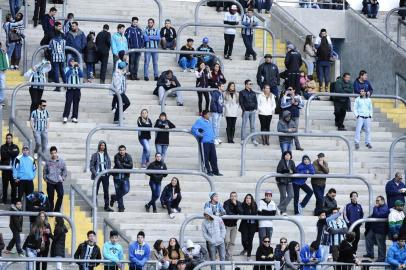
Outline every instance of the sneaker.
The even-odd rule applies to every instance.
[[[66,124],[68,120],[67,117],[64,117],[63,120],[63,124]]]
[[[232,60],[232,58],[230,54],[228,57],[228,60]]]
[[[18,70],[19,68],[18,64],[17,66],[16,64],[14,67],[14,70]]]
[[[256,140],[253,140],[252,143],[256,146],[260,145],[259,144]]]
[[[158,77],[154,77],[154,81],[158,81],[159,78]]]
[[[258,60],[257,59],[257,55],[254,55],[253,58],[254,61]]]
[[[287,216],[287,213],[286,212],[282,212],[282,216]]]
[[[156,209],[153,209],[153,213],[158,213]]]
[[[239,255],[242,256],[243,256],[248,252],[244,250],[242,251],[241,251]]]
[[[9,69],[12,70],[14,69],[14,65],[10,65]]]
[[[119,209],[118,212],[124,212],[125,209],[123,208],[121,209]]]
[[[209,176],[213,176],[213,173],[212,172],[208,172],[207,175]]]
[[[181,209],[182,208],[178,207],[176,209],[178,213],[181,213]]]
[[[276,209],[276,213],[277,215],[281,215],[281,212],[279,208],[277,206]]]
[[[143,207],[145,207],[146,212],[150,212],[149,205],[147,204]]]
[[[358,143],[355,143],[355,148],[357,151],[360,147]]]
[[[111,194],[110,197],[110,207],[113,207],[116,200],[116,196],[113,194]]]
[[[173,208],[171,209],[172,213],[177,213],[178,212],[177,209]]]
[[[372,149],[372,145],[370,144],[366,144],[366,146],[368,149]]]
[[[216,176],[222,176],[224,175],[219,172],[216,173],[212,173]]]
[[[300,151],[304,151],[304,148],[303,148],[299,146],[300,147],[296,147],[296,150]]]
[[[180,102],[177,102],[177,106],[184,106],[184,104]]]
[[[187,69],[183,69],[183,72],[188,72],[188,70]]]
[[[223,141],[220,139],[218,139],[218,142],[221,144]]]
[[[194,73],[195,71],[195,69],[193,68],[189,70],[190,72]]]
[[[76,118],[72,118],[72,122],[74,123],[78,123],[78,120]]]
[[[303,208],[299,202],[298,206],[298,210],[300,216],[301,215],[303,214]]]
[[[176,214],[173,213],[169,214],[169,217],[172,219],[176,218],[175,217],[175,215]]]
[[[215,145],[219,145],[219,143],[218,139],[215,139],[214,142]]]
[[[11,252],[10,251],[6,249],[6,250],[3,251],[4,254],[10,254]]]
[[[148,77],[144,77],[145,82],[146,81],[149,81],[149,78]]]
[[[229,59],[229,57],[230,56],[226,55],[225,54],[224,59]]]
[[[61,92],[61,91],[60,87],[56,87],[53,91],[57,92]]]
[[[25,254],[21,253],[19,253],[18,256],[23,258],[26,257]]]
[[[147,168],[147,164],[141,164],[141,168]]]
[[[114,212],[114,210],[109,207],[105,207],[104,210],[107,212]]]

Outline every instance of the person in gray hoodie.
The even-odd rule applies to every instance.
[[[47,192],[50,206],[49,211],[54,212],[60,212],[62,204],[63,198],[64,193],[63,184],[67,176],[67,170],[66,165],[63,159],[59,158],[56,147],[51,145],[50,152],[51,158],[46,161],[43,173],[43,177],[47,184]],[[54,205],[54,194],[55,190],[57,194],[57,199]]]
[[[106,169],[111,169],[111,161],[107,151],[107,146],[106,141],[100,140],[98,144],[98,150],[96,153],[92,154],[89,167],[91,172],[91,180],[95,180],[97,174]],[[108,212],[114,212],[109,206],[109,174],[105,174],[98,179],[97,186],[97,195],[98,193],[101,182],[103,186],[104,198],[104,210]],[[112,198],[112,202],[114,203],[114,198]]]
[[[291,113],[290,111],[286,110],[287,111],[283,111],[282,116],[277,125],[277,130],[278,132],[289,133],[296,133],[298,128],[296,122],[292,120]],[[279,136],[279,140],[281,149],[282,154],[286,151],[291,151],[292,146],[293,136]]]
[[[206,241],[209,253],[210,260],[215,261],[216,259],[216,251],[219,255],[220,261],[225,261],[225,243],[224,243],[226,232],[225,226],[223,220],[217,216],[213,215],[211,208],[206,208],[204,211],[204,215],[205,219],[202,224],[202,230],[203,236]],[[216,269],[215,265],[212,265],[211,268],[212,270]],[[220,266],[221,270],[224,270],[224,266]]]

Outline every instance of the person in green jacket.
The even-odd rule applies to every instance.
[[[6,52],[2,47],[2,43],[0,41],[0,103],[3,103],[4,101],[4,90],[6,86],[5,84],[6,82],[6,71],[9,67],[9,63],[8,58]]]
[[[335,127],[336,126],[337,127],[339,131],[346,131],[346,129],[343,123],[346,115],[347,109],[351,107],[350,105],[350,101],[349,97],[334,97],[333,102],[334,100]],[[354,92],[353,85],[351,81],[351,75],[348,73],[344,73],[342,77],[338,78],[336,82],[335,83],[335,93],[344,94],[351,94]]]

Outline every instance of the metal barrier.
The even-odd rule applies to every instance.
[[[92,192],[93,218],[92,216],[93,226],[93,230],[97,232],[97,214],[98,208],[96,191],[97,193],[97,183],[101,176],[108,174],[118,173],[139,174],[172,174],[191,175],[200,176],[205,178],[208,182],[210,186],[210,191],[213,192],[215,191],[214,180],[204,172],[187,170],[172,169],[166,170],[159,170],[137,169],[107,169],[98,173],[93,181]]]
[[[117,231],[119,236],[129,245],[131,243],[131,239],[128,238],[123,231],[114,225],[112,220],[107,218],[106,217],[103,221],[103,232],[104,242],[105,242],[110,238],[106,236],[109,234],[107,234],[108,228],[111,228],[113,230]],[[157,270],[159,270],[158,268]]]
[[[382,222],[386,222],[389,220],[386,218],[363,218],[356,221],[349,227],[348,231],[349,233],[354,231],[355,227],[362,224],[363,223],[367,223],[371,222],[372,223]]]
[[[374,203],[374,198],[372,185],[362,176],[358,175],[344,174],[313,174],[315,175],[307,174],[286,174],[274,173],[270,173],[263,176],[257,181],[255,189],[255,200],[260,200],[260,192],[262,184],[268,179],[273,177],[296,178],[328,178],[343,179],[341,178],[348,179],[357,179],[364,183],[368,190],[368,204],[369,214],[372,214]]]
[[[312,137],[323,138],[327,137],[334,138],[338,138],[345,142],[347,146],[348,150],[348,174],[352,174],[353,170],[353,155],[351,145],[348,139],[342,135],[326,133],[291,133],[271,132],[255,132],[251,133],[245,138],[241,147],[241,164],[240,175],[243,176],[245,175],[245,159],[246,145],[250,139],[251,138],[255,136],[261,135],[276,136],[293,137],[297,136],[302,137]]]
[[[300,243],[303,244],[305,243],[305,234],[304,229],[300,221],[297,220],[291,217],[285,216],[267,216],[247,215],[226,215],[219,217],[223,219],[227,219],[254,220],[275,220],[286,221],[292,223],[296,225],[299,231],[300,237]],[[185,237],[184,237],[186,226],[192,221],[198,219],[205,219],[203,215],[192,215],[184,219],[181,225],[179,236],[179,242],[182,247],[185,243]]]
[[[311,132],[309,129],[309,123],[310,119],[309,118],[310,110],[310,106],[313,100],[317,97],[321,96],[340,97],[357,97],[360,95],[356,94],[350,94],[330,93],[324,93],[318,92],[320,93],[316,93],[312,94],[306,103],[305,112],[305,131],[306,133]],[[406,106],[406,100],[403,98],[399,96],[395,95],[381,95],[377,94],[377,95],[374,94],[370,97],[373,99],[393,99],[402,101]]]
[[[392,9],[388,12],[387,13],[385,17],[385,34],[388,36],[390,36],[389,31],[389,20],[393,13],[397,11],[397,12],[402,11],[406,12],[406,7],[397,7],[399,8],[394,8]],[[400,40],[400,26],[401,22],[399,21],[398,20],[397,31],[397,41],[399,45],[400,47],[401,45]]]
[[[182,40],[181,39],[181,34],[185,28],[195,26],[195,27],[199,26],[203,27],[228,28],[242,29],[247,28],[247,27],[240,25],[230,25],[214,23],[185,23],[178,28],[177,33],[177,37],[178,41]],[[257,27],[252,27],[252,29],[259,29],[269,33],[272,39],[272,55],[276,55],[276,40],[274,35],[272,31],[269,29],[263,26],[255,26]],[[176,46],[176,50],[179,50],[180,43],[181,42],[177,42]],[[264,55],[265,53],[265,47],[264,49]],[[273,62],[275,62],[275,59],[273,59]]]
[[[402,135],[398,137],[391,143],[389,153],[389,179],[391,179],[393,178],[395,174],[394,169],[394,164],[393,166],[394,160],[394,152],[396,144],[403,140],[406,140],[406,135]]]
[[[78,59],[80,66],[80,67],[83,71],[83,59],[81,53],[74,48],[70,46],[65,46],[65,50],[70,51],[71,51],[75,54]],[[49,47],[48,45],[44,45],[39,47],[38,47],[34,52],[31,59],[31,65],[33,66],[35,65],[35,61],[38,54],[42,51],[46,51]]]
[[[46,212],[46,215],[50,217],[60,217],[64,219],[69,223],[71,230],[72,235],[71,240],[71,256],[73,259],[74,253],[74,249],[76,245],[76,228],[75,224],[72,219],[63,214],[58,212]],[[21,211],[0,211],[0,216],[38,216],[39,212]]]
[[[74,217],[75,207],[75,194],[76,192],[93,211],[93,205],[92,201],[87,197],[79,187],[80,186],[74,185],[70,185],[70,196],[69,194],[70,202],[70,217],[73,222],[75,221]],[[93,216],[96,213],[92,213]]]
[[[400,94],[400,87],[399,78],[405,81],[406,83],[406,77],[396,72],[395,75],[395,95],[401,97],[403,97]],[[398,99],[396,99],[395,102],[395,106],[397,109],[398,105]],[[405,103],[404,105],[406,105]]]
[[[90,156],[91,156],[90,151],[90,146],[93,135],[97,132],[103,130],[129,131],[140,131],[161,132],[165,132],[186,133],[190,134],[193,136],[190,129],[181,129],[177,128],[169,129],[153,128],[149,128],[134,126],[125,126],[105,125],[99,125],[92,129],[88,134],[86,139],[85,162],[85,167],[84,172],[89,172]],[[198,160],[199,168],[201,163],[201,158],[199,154],[198,156]],[[200,152],[200,146],[198,142],[198,148]]]

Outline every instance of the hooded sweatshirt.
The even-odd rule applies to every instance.
[[[390,269],[393,270],[397,270],[400,264],[404,264],[404,263],[406,260],[406,249],[405,247],[401,248],[397,242],[394,242],[392,246],[389,249],[387,255],[386,262],[390,264]]]
[[[126,51],[128,50],[128,43],[126,38],[124,34],[119,34],[121,33],[117,32],[113,34],[111,40],[111,46],[112,54],[117,56],[119,52],[123,50]]]
[[[202,224],[202,231],[204,239],[208,242],[209,246],[211,245],[218,246],[224,243],[226,232],[225,226],[222,219],[214,215],[213,214],[210,208],[206,209],[204,213],[210,216],[212,220],[209,220],[205,219]]]
[[[97,174],[98,173],[106,169],[111,169],[111,161],[107,151],[107,145],[105,141],[101,140],[100,140],[98,144],[98,152],[94,153],[91,158],[89,168],[90,166],[91,175],[91,179],[94,180]],[[103,142],[105,144],[105,148],[104,152],[100,152],[100,147]]]
[[[394,208],[391,208],[390,211],[388,218],[389,226],[389,234],[392,235],[399,234],[400,229],[402,225],[403,220],[405,217],[405,215],[403,211],[399,211]]]
[[[123,255],[123,250],[121,245],[117,243],[115,244],[111,243],[111,241],[107,241],[109,242],[104,243],[103,250],[103,257],[104,259],[112,261],[114,263],[107,263],[103,265],[108,266],[114,266],[115,264],[115,262],[123,260],[124,256]]]
[[[45,163],[44,172],[44,178],[47,183],[54,184],[65,181],[65,180],[67,176],[67,172],[66,165],[63,159],[59,158],[59,155],[56,160],[50,159]]]
[[[129,249],[128,253],[129,255],[129,259],[131,263],[130,265],[137,268],[141,268],[145,265],[148,260],[150,256],[150,248],[148,244],[144,242],[140,244],[137,240],[129,245]]]
[[[305,155],[302,157],[302,161],[296,168],[296,173],[301,174],[311,174],[311,175],[315,174],[315,170],[310,160],[309,156]],[[293,178],[293,183],[297,185],[304,185],[306,182],[307,178]],[[309,160],[309,164],[306,165],[304,162],[305,158]]]
[[[291,112],[287,110],[282,112],[282,117],[278,122],[277,126],[277,130],[278,132],[289,133],[293,133],[297,132],[297,126],[295,122],[296,121],[292,121],[291,116]],[[293,137],[291,136],[279,136],[279,142],[282,143],[292,143]],[[293,129],[290,132],[289,129]]]
[[[276,205],[274,201],[272,199],[270,202],[266,202],[266,200],[265,199],[261,199],[258,203],[258,215],[267,216],[275,216],[276,214]],[[259,226],[260,228],[269,227],[273,228],[273,222],[269,220],[260,220],[259,222]]]

